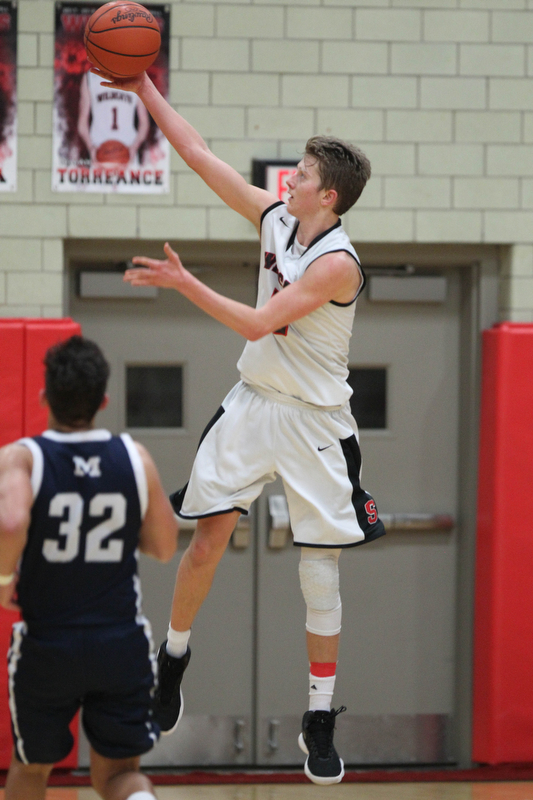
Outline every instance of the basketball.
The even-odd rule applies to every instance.
[[[124,144],[117,140],[106,140],[98,148],[96,154],[97,161],[101,163],[125,164],[129,163],[130,155],[129,149]]]
[[[115,0],[100,7],[88,20],[85,28],[84,41],[88,59],[95,67],[118,78],[127,78],[143,72],[150,67],[157,57],[161,42],[160,30],[157,20],[147,8],[135,2],[123,2]]]

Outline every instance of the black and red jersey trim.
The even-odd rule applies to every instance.
[[[274,203],[263,211],[261,215],[260,222],[260,226],[262,226],[263,221],[266,215],[275,208],[281,205],[286,205],[281,200]]]

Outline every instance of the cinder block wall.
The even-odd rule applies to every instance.
[[[315,132],[333,133],[359,143],[372,159],[373,177],[356,208],[344,218],[353,242],[491,243],[506,246],[501,285],[502,318],[533,322],[533,0],[285,0],[255,1],[191,0],[171,3],[171,102],[198,128],[214,151],[248,177],[252,157],[297,157],[306,139]],[[228,209],[173,155],[170,194],[157,197],[56,194],[51,192],[54,3],[49,0],[20,0],[18,72],[19,122],[19,191],[0,194],[0,315],[61,315],[63,240],[68,237],[202,239],[244,240],[256,237],[250,225]]]

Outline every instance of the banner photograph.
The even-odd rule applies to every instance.
[[[0,2],[0,191],[15,191],[17,187],[17,114],[16,91],[16,54],[17,32],[17,13],[16,2]]]
[[[54,101],[52,190],[60,192],[86,192],[140,194],[161,194],[169,192],[169,145],[135,93],[102,87],[100,78],[92,73],[84,45],[84,32],[87,21],[101,4],[71,3],[58,2],[55,6]],[[148,74],[164,97],[168,98],[168,74],[170,15],[169,5],[150,5],[149,10],[158,23],[161,35],[161,49],[155,62],[148,70]]]

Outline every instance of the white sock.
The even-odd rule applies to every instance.
[[[331,703],[334,691],[335,680],[336,676],[320,677],[315,676],[309,673],[309,710],[320,710],[331,711]]]
[[[167,638],[166,650],[169,655],[175,658],[180,658],[186,653],[189,639],[191,634],[191,629],[184,631],[175,631],[169,623]]]
[[[155,800],[155,795],[150,792],[143,790],[144,791],[139,791],[132,794],[128,796],[127,800]]]

